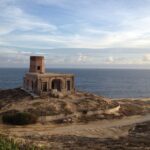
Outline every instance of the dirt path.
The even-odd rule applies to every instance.
[[[137,116],[127,117],[120,120],[105,120],[93,122],[86,124],[75,124],[68,126],[59,127],[54,129],[50,132],[50,134],[54,134],[69,135],[74,135],[90,137],[108,138],[107,137],[117,138],[120,136],[124,136],[128,134],[128,130],[130,127],[132,125],[136,123],[142,122],[150,120],[150,115],[146,115],[148,116]]]
[[[57,125],[49,124],[43,125],[39,124],[26,126],[22,127],[18,126],[12,126],[0,125],[0,132],[10,133],[8,134],[13,135],[20,137],[30,135],[36,135],[40,136],[51,135],[73,135],[89,137],[109,138],[117,138],[121,136],[126,136],[128,133],[129,128],[134,124],[150,120],[150,115],[146,115],[148,116],[134,116],[128,117],[121,119],[110,120],[106,120],[91,122],[87,124],[81,124],[61,125]]]

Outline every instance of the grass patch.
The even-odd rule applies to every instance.
[[[0,135],[0,150],[45,150],[43,148],[39,148],[39,147],[32,145],[34,144],[28,143],[19,143],[15,142],[12,138],[5,137],[7,136]]]

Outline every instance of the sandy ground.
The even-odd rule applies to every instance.
[[[90,137],[107,138],[118,138],[118,137],[127,135],[128,133],[129,126],[134,124],[150,120],[150,115],[146,115],[148,116],[137,116],[127,117],[120,120],[107,120],[97,121],[86,124],[75,124],[73,125],[56,128],[49,133],[51,134],[55,134],[68,135],[72,135],[83,136]]]
[[[46,124],[44,125],[40,124],[24,126],[14,126],[0,125],[0,131],[3,133],[11,135],[17,137],[35,136],[39,136],[60,135],[72,135],[88,137],[107,138],[118,138],[124,136],[126,136],[130,127],[135,124],[138,123],[150,120],[150,115],[145,115],[147,116],[135,116],[125,117],[121,119],[106,120],[90,122],[86,124],[74,124],[64,125]]]

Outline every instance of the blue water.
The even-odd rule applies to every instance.
[[[47,69],[47,71],[52,72],[67,73],[71,73],[75,74],[76,78],[76,88],[79,90],[91,92],[101,95],[113,98],[120,98],[124,97],[129,98],[146,97],[150,97],[150,70],[133,70],[123,69],[125,70],[117,69]],[[23,76],[27,71],[27,69],[0,69],[0,89],[6,89],[11,88],[18,87],[22,85],[22,80]]]

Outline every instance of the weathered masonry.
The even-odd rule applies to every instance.
[[[49,73],[45,73],[45,68],[44,57],[42,56],[31,56],[30,59],[30,67],[29,72],[25,74],[23,86],[25,90],[29,91],[38,95],[51,95],[55,93],[66,95],[74,93],[75,90],[74,85],[74,75],[72,74],[65,74]]]

